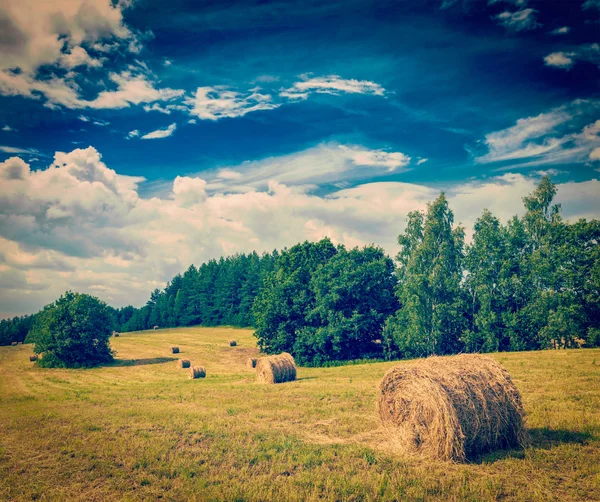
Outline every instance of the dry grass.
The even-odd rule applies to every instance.
[[[258,382],[262,383],[271,384],[293,381],[296,379],[296,367],[294,359],[289,353],[282,353],[282,354],[259,358],[256,364],[256,373]]]
[[[378,411],[382,422],[388,430],[391,440],[404,450],[434,459],[464,461],[467,457],[493,450],[524,445],[523,410],[519,393],[506,370],[492,358],[473,354],[447,357],[434,357],[418,360],[410,364],[401,364],[389,370],[385,375],[379,387]]]
[[[532,442],[523,450],[507,450],[479,456],[468,463],[448,463],[406,456],[393,450],[376,413],[377,387],[386,371],[399,363],[379,363],[331,368],[298,368],[298,380],[282,385],[258,385],[246,366],[247,358],[259,356],[251,331],[226,328],[184,328],[123,334],[110,340],[119,358],[114,365],[88,370],[42,369],[28,362],[32,346],[0,347],[0,500],[82,500],[91,501],[183,500],[308,501],[369,500],[486,501],[600,501],[600,350],[588,349],[491,355],[507,369],[522,396]],[[206,379],[189,381],[164,350],[176,342],[190,361],[201,361],[208,371]],[[233,337],[242,345],[231,350],[226,344]]]

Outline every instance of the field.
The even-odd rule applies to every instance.
[[[251,331],[226,328],[184,328],[123,334],[111,342],[118,354],[115,365],[87,370],[43,370],[28,361],[32,346],[0,347],[0,500],[375,500],[600,500],[600,349],[493,354],[510,372],[523,397],[532,444],[523,451],[503,451],[478,458],[467,464],[432,462],[403,456],[389,447],[375,411],[376,387],[384,372],[395,363],[378,363],[326,368],[299,368],[297,382],[271,386],[256,384],[253,372],[245,367],[246,357],[258,354]],[[176,367],[178,355],[207,368],[207,379],[188,380],[188,371]],[[182,354],[172,356],[168,347],[178,344]],[[228,347],[230,337],[238,340],[238,347]]]

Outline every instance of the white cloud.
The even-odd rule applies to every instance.
[[[475,158],[476,163],[485,163],[507,161],[517,161],[530,160],[520,166],[529,166],[543,164],[574,162],[586,162],[590,152],[600,140],[596,131],[596,122],[587,123],[583,128],[579,125],[579,132],[569,132],[583,121],[592,120],[600,106],[600,101],[580,100],[575,101],[534,117],[519,119],[514,126],[498,131],[487,134],[483,143],[487,149],[486,153]]]
[[[570,32],[570,27],[566,26],[565,26],[554,29],[550,33],[553,35],[561,35],[566,34]]]
[[[20,154],[39,155],[39,151],[35,149],[30,149],[17,147],[5,146],[0,146],[0,151],[11,154]]]
[[[6,125],[2,127],[2,131],[7,132],[13,132],[17,131],[8,125]]]
[[[170,125],[165,129],[159,129],[141,136],[141,139],[159,139],[168,137],[172,135],[176,129],[176,123]]]
[[[572,58],[574,55],[574,53],[556,52],[548,55],[544,57],[544,61],[547,66],[551,66],[564,69],[568,69],[574,64],[574,60]]]
[[[268,110],[276,108],[281,105],[272,102],[272,97],[268,94],[262,94],[256,91],[251,91],[244,93],[232,90],[225,87],[219,86],[213,87],[208,86],[197,88],[193,98],[189,98],[185,101],[191,106],[190,114],[204,120],[218,120],[224,118],[229,118],[240,117],[252,112],[263,110]]]
[[[0,280],[0,302],[16,312],[35,311],[69,288],[92,293],[117,306],[131,303],[142,305],[155,287],[164,287],[167,280],[193,263],[199,264],[208,259],[231,253],[280,249],[306,239],[314,240],[329,235],[335,242],[351,246],[372,243],[381,244],[392,256],[397,250],[396,235],[403,230],[408,211],[422,209],[445,188],[456,220],[463,223],[469,233],[474,221],[485,206],[504,221],[522,210],[521,197],[533,190],[538,178],[507,174],[484,181],[433,188],[417,184],[393,182],[365,184],[322,197],[272,180],[266,190],[241,193],[211,193],[205,180],[197,177],[176,177],[167,195],[144,199],[139,196],[137,186],[143,179],[121,176],[104,164],[94,148],[57,153],[51,167],[32,171],[27,163],[16,157],[0,163],[0,173],[3,189],[0,193],[0,252],[5,256],[0,270],[8,280]],[[599,181],[591,181],[558,185],[558,199],[568,218],[600,216]]]
[[[62,67],[69,70],[82,66],[94,68],[98,68],[102,66],[103,62],[101,59],[92,58],[84,48],[80,46],[76,46],[71,48],[70,52],[61,54],[58,64]]]
[[[307,99],[310,94],[314,92],[318,93],[337,94],[343,93],[360,94],[370,94],[380,96],[384,96],[385,90],[381,85],[374,82],[354,79],[344,79],[337,75],[332,75],[321,77],[312,77],[305,75],[301,80],[293,84],[290,88],[282,90],[279,94],[282,97],[290,99]]]
[[[140,131],[136,129],[131,131],[127,134],[127,138],[134,138],[139,136],[140,135]]]
[[[430,159],[426,158],[419,158],[417,162],[417,165],[420,165],[428,161]]]
[[[517,32],[531,30],[541,26],[541,24],[537,22],[535,16],[538,11],[531,8],[523,9],[513,12],[505,11],[495,16],[499,23],[505,28],[510,31]]]
[[[91,118],[84,115],[79,115],[77,118],[82,121],[87,123],[91,123],[95,125],[102,126],[106,126],[110,124],[110,122],[104,120]]]
[[[600,65],[600,44],[595,43],[593,44],[581,45],[576,50],[569,52],[558,52],[552,53],[545,57],[544,60],[546,65],[562,69],[570,69],[576,61],[582,61],[591,63],[596,65]]]
[[[340,145],[336,143],[323,144],[295,153],[283,156],[266,158],[259,161],[246,162],[235,168],[222,169],[216,172],[204,172],[203,176],[208,180],[207,190],[211,192],[225,191],[242,193],[267,188],[270,182],[277,182],[288,186],[301,187],[306,191],[322,185],[334,185],[342,181],[363,180],[404,172],[410,162],[410,157],[400,152],[388,152],[381,150],[373,150],[357,145]]]
[[[192,119],[188,120],[188,123],[191,124],[196,124],[197,122],[197,120],[195,119]]]
[[[589,157],[590,160],[595,161],[600,160],[600,147],[596,147],[590,152]]]

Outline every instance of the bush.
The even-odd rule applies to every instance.
[[[43,367],[63,367],[72,368],[87,367],[109,362],[113,360],[113,352],[110,347],[109,340],[112,330],[112,318],[108,306],[97,298],[86,294],[73,293],[69,291],[59,298],[56,302],[45,307],[38,315],[30,335],[35,343],[34,352],[44,356],[37,362]]]

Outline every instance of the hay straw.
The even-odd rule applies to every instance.
[[[190,368],[190,379],[194,379],[207,377],[206,376],[206,371],[204,367],[194,367]]]
[[[190,362],[189,360],[185,359],[180,359],[178,362],[179,367],[182,368],[189,368],[191,363]]]
[[[229,345],[232,346],[236,346],[237,344],[236,340],[229,340]]]
[[[475,454],[496,449],[522,445],[526,439],[523,421],[524,414],[520,395],[506,370],[492,358],[476,355],[460,355],[451,357],[432,357],[409,364],[398,365],[387,372],[379,386],[378,410],[381,420],[389,433],[391,441],[405,451],[436,459],[462,461]]]
[[[171,346],[171,351],[174,355],[175,354],[179,353],[179,347],[177,347],[173,346],[172,348]]]
[[[288,353],[281,353],[283,354],[260,358],[256,364],[256,372],[258,381],[262,383],[267,383],[272,384],[296,380],[296,366],[293,357]]]
[[[254,369],[256,366],[257,362],[257,358],[248,358],[246,364],[246,366],[250,369]]]

